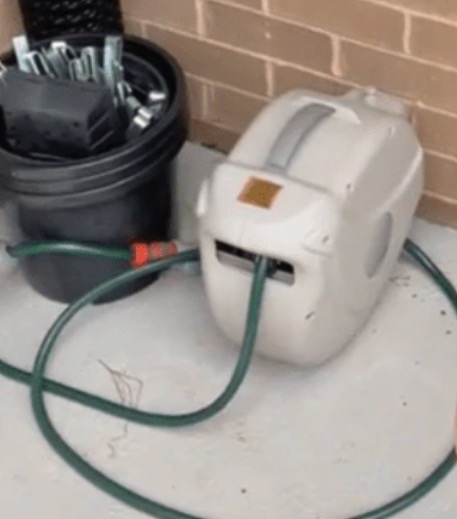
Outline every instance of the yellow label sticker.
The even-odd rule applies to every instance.
[[[272,182],[254,177],[251,177],[244,186],[238,198],[240,202],[267,209],[271,208],[278,194],[284,186]]]

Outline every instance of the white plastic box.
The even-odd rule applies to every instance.
[[[242,342],[252,275],[253,255],[263,255],[276,260],[278,269],[267,282],[256,351],[276,359],[304,366],[320,364],[339,352],[363,324],[380,295],[397,260],[409,228],[423,185],[423,153],[401,103],[371,89],[366,91],[353,91],[342,97],[332,97],[305,91],[293,91],[272,102],[255,120],[227,159],[203,185],[198,202],[202,264],[205,286],[214,317],[224,332],[238,345]]]

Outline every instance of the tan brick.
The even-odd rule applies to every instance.
[[[414,108],[414,118],[416,127],[423,146],[431,150],[453,156],[457,158],[457,116],[448,115],[423,108]]]
[[[398,6],[413,10],[418,12],[441,16],[448,18],[457,19],[457,4],[455,0],[383,0],[384,2],[396,7]]]
[[[15,0],[0,0],[0,52],[3,52],[11,48],[11,39],[15,36],[23,31],[22,21],[17,1]]]
[[[457,161],[452,160],[436,155],[430,153],[426,153],[425,158],[425,164],[426,180],[425,187],[426,191],[433,193],[437,195],[457,200]]]
[[[210,123],[221,126],[239,133],[243,132],[249,124],[265,105],[268,100],[251,96],[208,83],[207,88],[208,110],[206,119]]]
[[[403,57],[357,45],[349,42],[341,42],[341,64],[344,77],[361,85],[374,85],[382,90],[414,100],[418,100],[429,106],[457,113],[457,72],[437,67],[431,64],[426,64]]]
[[[413,17],[412,23],[411,42],[411,50],[414,55],[437,62],[453,66],[457,68],[457,26],[448,25],[443,23],[423,18]]]
[[[307,89],[332,95],[342,95],[351,87],[345,83],[329,77],[328,78],[319,76],[306,71],[287,66],[273,64],[273,73],[274,95],[276,96],[291,90],[299,88]]]
[[[194,0],[122,0],[122,7],[125,14],[129,15],[133,18],[144,21],[152,22],[170,27],[193,32],[197,32],[197,20],[196,9]]]
[[[404,25],[404,15],[399,11],[383,6],[360,0],[270,0],[270,4],[272,13],[309,25],[350,38],[373,44],[379,46],[398,50],[402,49],[402,44]]]
[[[193,120],[191,124],[190,138],[192,142],[195,142],[210,148],[225,152],[229,152],[236,143],[240,136],[234,131],[213,125],[205,121]]]
[[[187,72],[199,77],[226,84],[233,87],[263,95],[266,95],[266,66],[263,60],[221,47],[192,37],[179,34],[160,28],[148,24],[146,28],[148,37],[171,52]]]
[[[250,51],[266,55],[321,71],[330,71],[332,56],[332,44],[329,36],[303,27],[272,19],[266,16],[235,7],[208,1],[205,8],[206,28],[208,37],[237,47],[244,48]]]
[[[188,102],[190,110],[190,115],[192,119],[202,119],[204,115],[204,90],[206,87],[205,83],[198,79],[192,76],[186,75],[186,81]]]
[[[124,17],[124,26],[126,34],[131,35],[142,37],[142,25],[141,21],[128,17]]]
[[[457,228],[457,202],[447,198],[434,195],[430,193],[425,193],[422,198],[417,211],[418,215],[428,220],[445,225],[448,225]]]
[[[262,0],[229,0],[231,3],[260,10],[262,9]]]

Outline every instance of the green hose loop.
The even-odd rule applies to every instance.
[[[23,371],[0,360],[0,373],[18,382],[31,385],[31,396],[33,411],[41,431],[51,446],[75,471],[106,493],[132,507],[160,519],[201,519],[203,518],[182,512],[142,496],[109,478],[84,460],[63,440],[50,421],[44,402],[44,390],[112,415],[139,423],[163,427],[179,427],[195,424],[213,416],[223,409],[236,394],[245,377],[251,361],[260,315],[262,299],[269,262],[265,259],[257,259],[251,291],[244,341],[235,370],[224,392],[211,404],[197,411],[179,415],[163,415],[138,411],[45,378],[47,362],[64,327],[81,309],[114,290],[134,280],[176,264],[198,259],[198,251],[189,251],[170,258],[158,261],[139,270],[128,272],[101,285],[68,307],[58,318],[45,337],[36,358],[33,373]],[[413,489],[388,504],[349,519],[388,519],[416,503],[437,486],[457,465],[457,457],[453,448],[439,466],[427,477]],[[405,244],[405,252],[423,268],[443,292],[457,312],[457,292],[448,278],[418,246],[408,239]],[[11,254],[16,257],[38,254],[36,248],[27,249],[24,244],[19,255],[14,247],[10,248]],[[76,243],[76,254],[85,255]],[[45,242],[42,246],[42,253],[49,253]],[[64,247],[60,251],[72,254]]]
[[[72,467],[81,475],[106,493],[138,510],[161,519],[198,519],[198,517],[178,511],[146,498],[113,481],[89,464],[66,443],[52,425],[45,406],[43,381],[48,359],[56,344],[59,334],[70,320],[79,310],[122,285],[128,280],[159,269],[160,265],[154,264],[139,271],[133,271],[129,276],[125,274],[99,287],[69,307],[57,320],[48,333],[36,357],[32,379],[31,393],[34,415],[42,433],[54,450]],[[156,421],[162,426],[179,427],[197,423],[206,420],[221,411],[233,398],[243,382],[252,357],[260,315],[260,310],[268,264],[267,260],[259,259],[256,265],[251,293],[245,333],[241,353],[233,375],[225,391],[211,404],[201,410],[183,415],[159,415],[151,414],[148,423],[152,424]]]
[[[139,424],[160,427],[180,427],[189,426],[211,417],[218,413],[232,399],[245,377],[252,355],[255,342],[253,335],[256,331],[255,326],[251,325],[247,328],[246,347],[242,349],[233,375],[221,396],[209,405],[199,410],[188,413],[173,415],[146,412],[125,406],[116,402],[87,393],[54,381],[43,379],[43,383],[45,390],[110,415]],[[76,314],[84,308],[110,292],[135,280],[177,264],[197,261],[199,256],[198,251],[192,250],[184,252],[172,257],[157,261],[141,269],[128,271],[100,285],[68,307],[57,319],[46,335],[43,344],[54,346],[57,339],[63,329]],[[0,373],[11,379],[27,384],[31,384],[31,375],[0,360]],[[258,321],[258,314],[252,314],[253,324]],[[47,350],[45,362],[50,351]],[[259,311],[257,306],[254,312]]]

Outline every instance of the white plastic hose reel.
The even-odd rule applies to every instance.
[[[364,323],[383,290],[401,251],[423,186],[423,153],[401,102],[371,90],[353,91],[342,97],[332,97],[305,91],[294,91],[276,100],[261,113],[242,137],[229,157],[202,186],[197,209],[200,226],[200,243],[205,287],[215,319],[226,335],[239,345],[242,340],[255,255],[262,255],[277,261],[266,286],[256,351],[278,360],[305,366],[320,364],[340,352]]]

